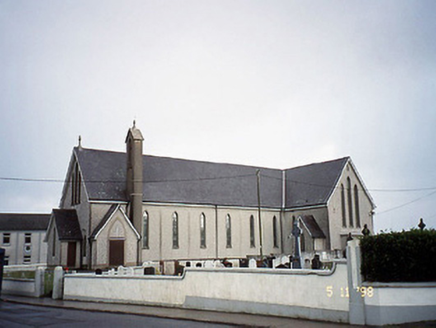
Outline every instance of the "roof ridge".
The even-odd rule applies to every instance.
[[[319,165],[327,164],[335,162],[337,162],[350,159],[352,157],[351,156],[347,156],[343,157],[325,161],[312,163],[308,164],[300,165],[298,166],[285,169],[284,171],[287,171],[300,168],[312,166]]]

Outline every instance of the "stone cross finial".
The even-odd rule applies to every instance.
[[[421,218],[419,223],[418,226],[419,227],[421,231],[425,228],[426,224],[424,223],[422,218]]]
[[[368,228],[366,223],[364,226],[364,230],[363,228],[362,233],[364,236],[368,236],[370,234],[370,230]]]
[[[291,233],[295,238],[295,247],[293,259],[292,268],[299,269],[301,268],[301,254],[300,237],[302,233],[302,231],[300,227],[299,226],[299,219],[298,219],[294,221],[293,228],[291,232]]]

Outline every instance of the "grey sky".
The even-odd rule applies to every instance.
[[[434,148],[436,115],[436,5],[434,1],[207,1],[14,1],[0,0],[0,177],[63,179],[78,135],[82,135],[84,147],[123,150],[127,129],[135,118],[145,137],[145,154],[285,168],[351,155],[378,207],[375,221],[377,230],[411,228],[422,217],[429,226],[436,227],[436,161]],[[49,212],[58,205],[62,183],[0,181],[0,212]],[[395,210],[391,209],[432,193],[435,193]],[[398,189],[421,189],[403,193]]]

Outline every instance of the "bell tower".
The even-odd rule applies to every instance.
[[[138,233],[142,235],[141,231],[142,223],[142,211],[143,189],[143,141],[144,139],[140,130],[136,128],[135,120],[133,123],[133,127],[129,129],[126,139],[127,168],[126,181],[126,195],[130,203],[130,208],[129,217]],[[140,261],[140,248],[138,243],[138,264]]]

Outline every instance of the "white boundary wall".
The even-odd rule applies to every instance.
[[[241,312],[292,317],[339,322],[348,322],[349,303],[347,298],[339,292],[326,293],[328,286],[335,287],[342,286],[347,287],[347,267],[345,262],[335,264],[332,271],[307,270],[234,268],[213,269],[199,268],[187,269],[182,277],[154,276],[106,276],[90,274],[65,275],[64,282],[64,300],[88,300],[117,303],[141,304],[234,312]]]
[[[44,290],[44,272],[45,268],[41,267],[33,268],[26,267],[27,271],[35,271],[35,279],[11,278],[3,277],[1,293],[3,294],[18,295],[22,296],[39,297],[43,296]]]
[[[388,325],[423,321],[436,320],[436,283],[374,283],[370,285],[366,284],[363,285],[372,286],[374,291],[374,296],[370,298],[365,298],[365,309],[366,323],[369,325]]]
[[[363,282],[360,273],[360,252],[358,240],[352,240],[347,247],[347,262],[339,261],[335,263],[332,271],[276,269],[226,268],[187,268],[183,276],[126,276],[83,274],[67,274],[64,279],[64,300],[85,300],[117,303],[140,304],[198,309],[271,315],[375,326],[436,320],[436,282],[424,283],[373,283]]]

